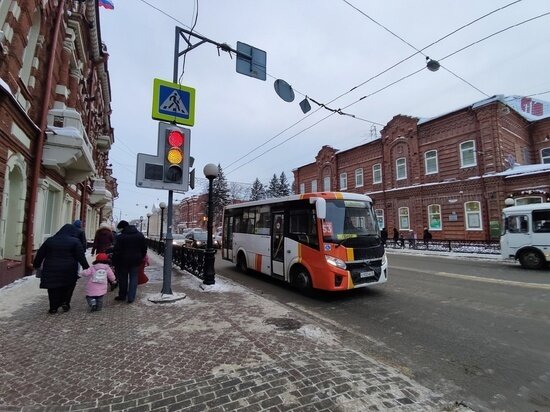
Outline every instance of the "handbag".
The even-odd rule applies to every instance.
[[[140,271],[138,275],[138,285],[141,285],[147,283],[149,279],[148,278],[146,274],[142,271]]]

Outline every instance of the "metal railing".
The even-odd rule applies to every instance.
[[[485,254],[500,254],[500,245],[499,240],[482,241],[464,240],[454,240],[450,239],[440,240],[432,240],[426,243],[422,240],[416,240],[412,242],[405,238],[401,243],[401,241],[394,242],[393,239],[388,239],[385,247],[398,249],[403,248],[407,249],[424,250],[447,252],[476,253]]]
[[[204,277],[204,265],[205,249],[200,249],[175,245],[173,245],[172,254],[172,263],[182,269],[192,274],[201,279]],[[154,251],[160,255],[164,256],[165,243],[166,242],[152,239],[147,239],[147,245],[149,249]]]

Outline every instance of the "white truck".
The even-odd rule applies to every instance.
[[[548,266],[550,262],[550,203],[534,203],[525,205],[511,206],[503,209],[503,228],[500,240],[501,252],[501,256],[506,259],[511,258],[519,261],[522,267],[529,269],[541,269]]]

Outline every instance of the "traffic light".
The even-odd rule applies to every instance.
[[[191,130],[169,123],[159,122],[158,133],[158,137],[157,156],[139,153],[137,160],[136,183],[137,187],[170,190],[181,192],[189,191],[190,153],[190,142]]]
[[[188,190],[189,156],[190,158],[189,147],[190,133],[189,129],[170,124],[162,123],[159,129],[160,134],[159,141],[163,138],[164,146],[164,158],[163,163],[164,167],[163,182],[171,185],[182,186],[184,187],[175,187],[173,189]]]

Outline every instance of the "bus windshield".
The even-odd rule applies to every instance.
[[[345,239],[363,236],[379,236],[379,232],[376,217],[370,203],[365,201],[349,200],[327,200],[326,205],[326,218],[323,223],[323,237],[325,242],[339,242]]]

